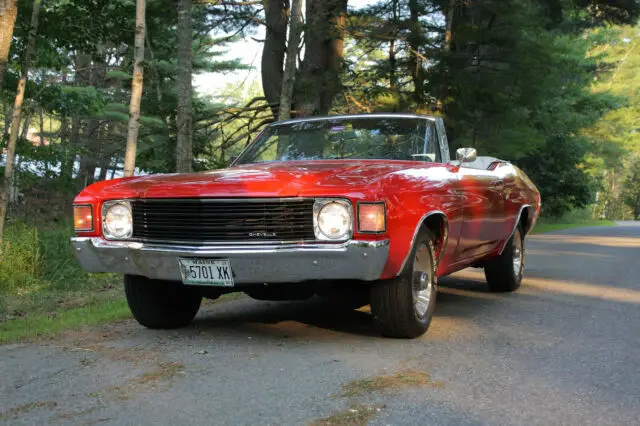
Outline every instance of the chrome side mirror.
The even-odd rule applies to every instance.
[[[460,163],[464,163],[473,162],[477,159],[477,153],[476,149],[472,148],[459,148],[456,152],[456,158]]]

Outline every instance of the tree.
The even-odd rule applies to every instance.
[[[283,66],[285,57],[289,6],[289,0],[263,0],[264,6],[266,33],[261,62],[261,71],[262,83],[264,94],[268,103],[273,106],[277,105],[280,101],[283,77]],[[274,116],[276,116],[277,108],[274,108]]]
[[[136,0],[136,23],[134,47],[134,66],[133,77],[131,87],[131,97],[129,113],[129,122],[124,167],[124,176],[133,176],[135,170],[136,150],[137,141],[140,123],[140,101],[142,96],[143,82],[143,68],[142,63],[144,59],[145,17],[145,0]]]
[[[178,87],[177,134],[176,157],[176,170],[178,173],[183,172],[192,172],[192,166],[193,150],[192,143],[192,122],[193,118],[192,101],[193,92],[192,87],[192,42],[193,38],[192,31],[192,0],[180,0],[178,7],[178,74],[177,79]]]
[[[620,196],[620,190],[623,185],[626,172],[630,165],[626,159],[640,154],[640,134],[637,130],[640,126],[640,75],[637,70],[640,66],[640,36],[635,26],[623,26],[619,27],[598,29],[590,33],[595,42],[590,54],[598,58],[599,68],[595,83],[592,89],[594,93],[609,93],[618,96],[620,100],[617,108],[608,112],[593,126],[583,129],[582,133],[591,140],[591,148],[587,156],[587,169],[600,183],[597,209],[600,215],[612,219],[619,219],[623,213],[624,203]]]
[[[2,88],[4,80],[4,76],[8,61],[9,52],[13,35],[14,26],[17,15],[17,0],[0,0],[0,89]]]
[[[7,153],[2,191],[0,191],[0,249],[3,241],[4,225],[9,201],[9,196],[13,183],[13,165],[16,149],[16,144],[20,127],[21,112],[25,93],[29,70],[29,67],[33,61],[33,57],[35,52],[35,40],[38,26],[38,22],[41,0],[34,0],[31,18],[28,40],[21,72],[21,76],[19,80],[13,110],[13,117],[10,134],[10,137],[7,149]]]
[[[289,34],[286,62],[282,82],[281,99],[280,97],[278,120],[288,120],[291,116],[291,109],[292,97],[295,81],[296,65],[298,53],[298,49],[300,29],[301,0],[292,0],[292,5]]]
[[[640,220],[640,157],[636,157],[631,164],[623,189],[623,198],[626,205],[632,209],[634,221]]]
[[[294,102],[296,111],[299,116],[322,115],[327,114],[331,108],[335,96],[340,92],[342,85],[340,74],[343,62],[344,42],[347,7],[347,0],[308,0],[306,6],[305,53],[296,82]]]

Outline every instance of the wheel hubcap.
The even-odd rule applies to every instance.
[[[413,288],[414,308],[417,316],[421,318],[425,316],[430,304],[432,288],[432,272],[430,255],[427,246],[423,245],[418,248],[414,262],[412,278],[413,284]]]
[[[519,231],[516,231],[513,238],[514,238],[513,245],[514,245],[513,256],[513,270],[515,275],[519,276],[521,272],[523,261],[523,248],[522,239]]]

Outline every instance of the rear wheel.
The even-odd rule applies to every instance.
[[[148,279],[144,277],[125,275],[124,280],[125,292],[128,304],[135,319],[143,326],[153,329],[170,329],[184,327],[190,324],[196,315],[201,305],[202,295],[192,288],[186,286],[179,282]]]
[[[519,225],[513,235],[507,244],[501,255],[489,261],[485,266],[485,275],[490,291],[495,292],[511,292],[515,291],[520,287],[523,275],[525,260],[525,249],[523,232]]]
[[[371,288],[371,310],[378,328],[384,336],[397,338],[416,338],[425,333],[430,325],[435,308],[437,289],[436,287],[434,237],[428,230],[424,229],[419,232],[409,259],[402,273],[394,279],[378,282]]]

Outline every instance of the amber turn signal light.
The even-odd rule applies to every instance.
[[[358,203],[358,232],[381,233],[386,231],[385,204],[383,203]]]
[[[78,205],[73,207],[74,211],[74,227],[76,231],[93,231],[93,226],[92,205]]]

